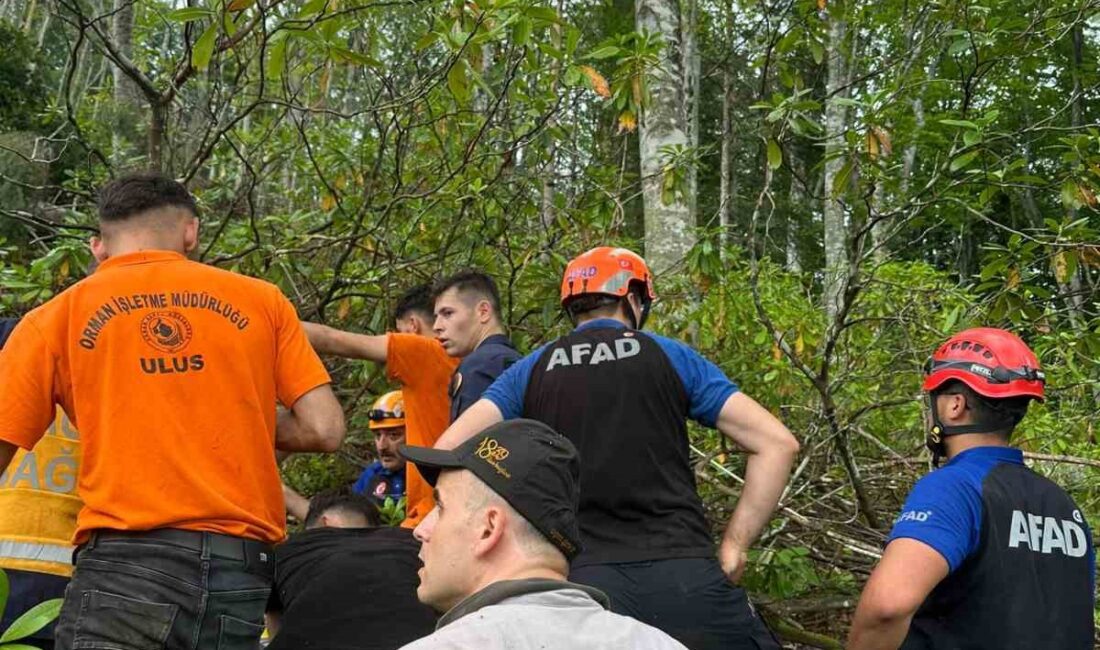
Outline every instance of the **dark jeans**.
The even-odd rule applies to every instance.
[[[574,568],[569,576],[571,581],[595,587],[603,591],[610,597],[612,611],[629,616],[662,630],[692,650],[779,650],[781,646],[762,620],[752,608],[743,590],[729,582],[714,558],[686,558],[624,563],[591,565]]]
[[[69,578],[50,574],[18,570],[6,570],[10,586],[9,598],[0,623],[0,630],[6,630],[19,617],[34,606],[46,600],[63,597]],[[49,650],[53,648],[54,630],[54,623],[51,623],[38,632],[19,641],[38,647],[42,650]]]
[[[273,578],[272,550],[266,544],[218,534],[164,529],[139,533],[97,532],[76,554],[74,574],[66,594],[56,631],[56,650],[97,649],[112,650],[257,650],[263,626],[263,614]]]

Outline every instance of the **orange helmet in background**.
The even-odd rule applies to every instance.
[[[405,426],[405,414],[403,402],[403,396],[401,391],[392,391],[384,394],[375,401],[368,413],[370,430],[385,429]]]
[[[641,328],[649,311],[649,307],[655,296],[651,272],[643,258],[629,249],[606,247],[594,248],[574,258],[566,267],[561,284],[561,304],[565,309],[573,299],[586,295],[603,295],[625,299],[633,286],[640,285],[643,308],[642,315],[635,327]]]

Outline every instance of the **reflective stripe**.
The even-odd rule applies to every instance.
[[[72,560],[73,547],[66,545],[60,545],[4,540],[0,540],[0,557],[24,560],[60,563],[68,566]]]

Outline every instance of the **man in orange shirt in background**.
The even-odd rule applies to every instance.
[[[303,323],[310,342],[319,353],[372,361],[386,364],[387,377],[401,384],[405,410],[406,444],[431,447],[450,422],[449,383],[459,360],[448,356],[441,344],[433,337],[432,326],[434,319],[431,285],[420,285],[405,292],[399,300],[393,315],[397,332],[380,335],[366,335],[343,331],[315,323]],[[406,518],[402,525],[408,528],[415,527],[434,507],[431,489],[413,465],[406,465]]]
[[[285,519],[275,451],[333,451],[343,442],[344,416],[329,384],[328,374],[308,343],[292,305],[274,285],[187,260],[199,241],[195,201],[181,184],[153,172],[124,177],[106,185],[99,196],[100,237],[92,238],[91,248],[100,265],[95,273],[28,314],[17,326],[0,357],[0,470],[8,466],[17,447],[33,449],[60,405],[82,433],[83,457],[77,485],[84,504],[77,521],[75,569],[57,627],[56,647],[196,648],[253,649],[258,642],[272,577],[271,544],[285,537]],[[277,401],[288,409],[277,414]]]

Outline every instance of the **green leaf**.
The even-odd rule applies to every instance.
[[[833,198],[839,197],[847,191],[853,168],[853,161],[849,159],[837,173],[833,180],[831,192]]]
[[[548,22],[554,23],[558,22],[559,18],[557,12],[553,9],[549,7],[539,6],[530,6],[525,9],[525,13],[530,17]]]
[[[1067,179],[1063,184],[1061,190],[1061,200],[1064,206],[1068,209],[1077,209],[1083,206],[1077,184],[1071,179]]]
[[[214,12],[206,8],[200,7],[186,7],[169,12],[168,19],[172,21],[182,23],[191,22],[208,18],[213,16]]]
[[[816,41],[811,41],[810,46],[811,54],[815,64],[821,65],[824,60],[825,51],[822,44]]]
[[[331,55],[335,58],[351,64],[369,67],[379,69],[383,67],[382,63],[371,57],[344,47],[330,47]]]
[[[973,150],[953,159],[949,166],[949,170],[953,172],[964,168],[970,165],[981,152],[980,150]]]
[[[4,644],[0,646],[0,650],[41,650],[38,646],[34,646],[23,644]]]
[[[1,617],[6,607],[10,591],[10,586],[8,576],[4,570],[0,569],[0,615]]]
[[[979,130],[979,126],[973,122],[965,120],[943,119],[939,120],[939,122],[944,125],[953,126],[975,130]]]
[[[448,73],[447,80],[448,87],[456,99],[461,103],[466,101],[468,97],[468,81],[464,61],[456,61],[452,66]]]
[[[321,12],[326,6],[329,0],[311,0],[304,5],[299,13],[298,17],[309,16]]]
[[[196,70],[203,71],[207,69],[211,60],[219,31],[217,23],[212,23],[205,30],[196,42],[192,50],[191,63]]]
[[[286,51],[288,39],[285,33],[276,34],[274,41],[268,49],[265,68],[266,76],[271,79],[277,80],[281,78],[285,70],[286,62]]]
[[[783,157],[782,151],[778,143],[773,139],[769,139],[767,145],[767,157],[769,167],[773,170],[777,169],[782,165]]]
[[[947,53],[949,56],[953,56],[969,50],[971,47],[971,43],[970,39],[966,37],[955,39],[949,47]]]
[[[588,54],[585,58],[592,59],[603,59],[617,56],[621,53],[621,49],[615,46],[609,46],[611,45],[599,48]]]
[[[29,636],[40,630],[58,617],[64,599],[56,598],[41,602],[28,610],[12,623],[0,638],[0,644],[24,638]]]
[[[523,46],[529,42],[532,28],[530,20],[523,18],[516,21],[512,31],[512,40],[516,45]]]

